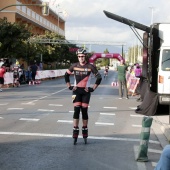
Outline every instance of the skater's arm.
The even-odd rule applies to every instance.
[[[94,85],[93,86],[93,90],[95,90],[101,82],[102,81],[102,77],[100,73],[98,71],[96,75],[95,74],[96,80],[96,81]]]
[[[70,81],[70,77],[71,71],[68,69],[66,72],[64,78],[65,76],[65,81],[68,88],[71,90],[72,88]]]

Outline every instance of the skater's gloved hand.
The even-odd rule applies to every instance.
[[[69,90],[73,90],[74,86],[70,86],[69,89]]]
[[[89,92],[93,92],[95,90],[93,88],[89,87],[88,90]]]

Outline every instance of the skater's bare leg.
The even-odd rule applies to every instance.
[[[82,119],[83,127],[87,127],[88,123],[88,120],[86,120]]]
[[[73,125],[74,127],[78,127],[79,123],[79,119],[73,119]]]

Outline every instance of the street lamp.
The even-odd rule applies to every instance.
[[[153,23],[153,17],[154,7],[149,7],[151,10],[151,26]]]

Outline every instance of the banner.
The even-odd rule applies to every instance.
[[[135,93],[135,91],[139,82],[140,78],[131,78],[130,83],[129,90],[128,88],[129,92]]]

